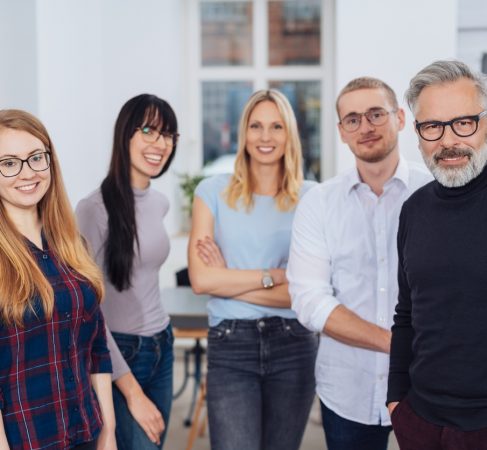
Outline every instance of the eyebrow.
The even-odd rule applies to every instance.
[[[0,159],[7,159],[12,158],[23,159],[18,157],[18,155],[6,154],[7,155],[2,155],[1,154]],[[37,152],[43,152],[48,151],[44,148],[45,149],[39,148],[37,148],[28,153],[28,157],[32,155]]]
[[[371,110],[378,109],[386,109],[386,107],[384,106],[372,106],[368,108],[363,112],[367,112]],[[348,113],[343,117],[345,117],[351,114],[362,114],[356,111],[352,111]]]

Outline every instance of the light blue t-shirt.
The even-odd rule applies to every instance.
[[[215,224],[214,231],[214,238],[222,253],[228,268],[233,269],[247,269],[258,270],[276,268],[286,268],[288,260],[292,225],[295,209],[285,212],[279,211],[273,197],[254,194],[254,207],[248,211],[242,206],[236,210],[229,207],[226,202],[223,194],[230,181],[231,175],[217,175],[200,182],[195,191],[195,195],[203,200],[213,214]],[[276,308],[257,305],[237,300],[219,297],[212,297],[208,304],[209,326],[215,326],[225,319],[258,319],[264,317],[278,316],[286,318],[296,318],[295,313],[290,309]],[[304,181],[300,193],[300,197],[316,183],[309,181]]]

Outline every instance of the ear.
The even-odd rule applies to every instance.
[[[403,130],[404,129],[406,120],[405,119],[405,112],[403,108],[399,108],[396,113],[398,120],[398,126],[399,130]]]

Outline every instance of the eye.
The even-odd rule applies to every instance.
[[[153,135],[154,131],[152,128],[148,127],[144,127],[140,129],[142,133],[148,136],[149,136]]]
[[[278,123],[274,125],[274,129],[276,130],[280,130],[284,129],[283,125],[279,123]]]
[[[353,115],[345,117],[344,122],[345,124],[350,125],[355,125],[360,121],[360,117],[355,115]]]
[[[435,131],[442,127],[443,125],[440,123],[436,122],[432,122],[430,123],[426,123],[421,125],[421,130],[426,132]]]
[[[256,123],[251,123],[249,126],[249,128],[254,129],[258,129],[260,128],[260,124]]]
[[[11,168],[16,166],[19,164],[17,160],[15,159],[6,159],[0,161],[0,167],[9,168]]]
[[[30,157],[29,160],[32,162],[40,162],[44,160],[45,159],[45,155],[42,153],[38,153],[40,154],[35,154]]]
[[[454,122],[454,124],[456,127],[467,128],[471,128],[474,123],[474,120],[465,118],[464,119],[458,120]]]

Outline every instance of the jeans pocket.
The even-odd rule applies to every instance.
[[[208,341],[218,342],[222,342],[228,338],[228,337],[231,333],[231,329],[227,326],[224,324],[219,324],[219,325],[212,327],[209,328],[208,333]]]
[[[111,333],[122,355],[126,362],[132,361],[136,356],[139,351],[140,345],[138,337],[134,336],[126,337],[119,333]]]

